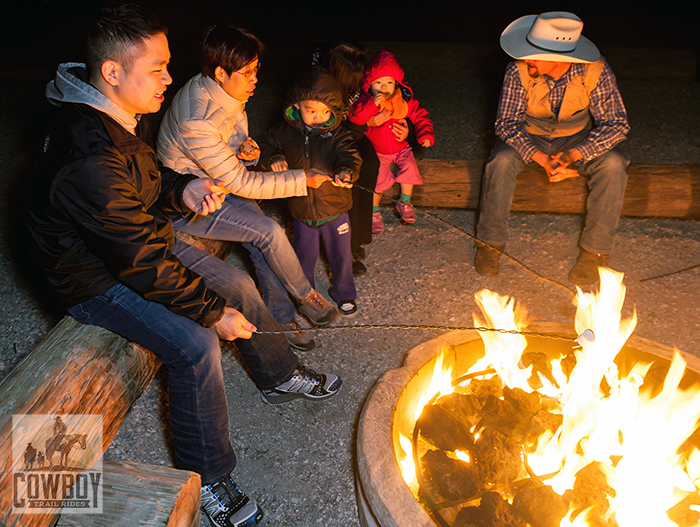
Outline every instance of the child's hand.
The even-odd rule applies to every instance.
[[[259,147],[255,141],[251,137],[247,137],[241,144],[237,156],[240,160],[247,161],[253,161],[257,159],[260,155],[261,151]]]
[[[391,109],[387,109],[378,113],[371,117],[367,123],[368,126],[380,126],[390,119],[392,114],[393,113]]]
[[[431,140],[426,138],[427,139],[424,139],[420,142],[421,146],[426,147],[426,148],[432,146],[432,144]]]
[[[378,92],[373,95],[373,101],[376,106],[381,108],[385,107],[386,99],[387,101],[385,94],[380,92]]]
[[[288,165],[286,161],[287,160],[281,160],[275,162],[271,164],[271,169],[274,171],[283,171],[288,170]]]
[[[335,186],[343,188],[352,188],[352,175],[348,170],[342,169],[336,174],[332,183]]]

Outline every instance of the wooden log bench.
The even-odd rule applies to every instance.
[[[62,515],[55,527],[94,527],[139,526],[196,527],[200,525],[200,494],[201,480],[198,474],[166,467],[115,461],[110,460],[103,463],[103,496],[104,508],[102,514],[92,515],[80,514]]]
[[[622,216],[687,219],[700,220],[700,165],[639,165],[631,164],[628,169],[628,180],[622,212]],[[484,166],[483,161],[420,159],[418,165],[425,183],[415,187],[412,201],[417,207],[456,208],[477,209]],[[516,212],[571,213],[583,213],[587,191],[587,179],[583,177],[572,178],[556,184],[549,183],[543,169],[531,166],[518,175],[518,181],[511,209]],[[387,205],[400,196],[398,186],[394,186],[383,198],[381,203]]]
[[[103,462],[103,488],[104,512],[99,515],[63,515],[59,518],[58,513],[12,515],[13,486],[12,474],[18,470],[24,460],[13,460],[12,449],[13,415],[43,415],[47,426],[52,426],[55,414],[97,414],[102,416],[103,430],[102,454],[106,450],[129,412],[151,382],[161,364],[151,352],[103,328],[80,324],[68,315],[54,327],[34,350],[9,372],[0,385],[0,527],[40,527],[58,525],[97,525],[130,527],[140,525],[178,527],[198,526],[201,482],[198,474],[167,467],[110,461]],[[177,234],[186,241],[225,260],[231,248],[230,244]]]
[[[13,415],[42,416],[50,428],[56,414],[100,414],[103,422],[103,453],[114,438],[122,422],[155,375],[160,365],[152,353],[102,328],[80,324],[67,315],[24,360],[14,367],[0,385],[0,524],[8,527],[31,526],[41,527],[55,525],[58,513],[16,515],[11,513],[13,503],[12,474],[22,467],[23,460],[13,460],[12,445]],[[104,511],[117,511],[128,502],[128,508],[113,516],[104,526],[163,525],[194,526],[199,524],[199,495],[200,479],[198,474],[169,468],[111,462],[104,462]],[[132,522],[125,513],[145,511],[158,508],[158,522]],[[87,521],[86,525],[98,525],[101,515],[62,515],[62,525],[73,525],[72,521]],[[146,491],[145,481],[153,481],[154,494]],[[132,495],[121,491],[133,487]],[[168,523],[172,515],[174,523]]]

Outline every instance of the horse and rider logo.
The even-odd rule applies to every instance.
[[[13,488],[14,494],[13,513],[43,513],[60,508],[62,513],[101,512],[102,440],[102,420],[100,415],[15,415],[13,419]]]

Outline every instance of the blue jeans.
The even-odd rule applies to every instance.
[[[214,327],[206,328],[188,318],[174,314],[162,305],[149,301],[120,283],[105,293],[70,308],[69,312],[78,322],[104,327],[151,351],[169,370],[168,387],[171,427],[177,467],[201,474],[203,484],[210,484],[228,475],[236,466],[236,458],[229,441],[228,407],[223,380],[220,343]],[[227,299],[227,304],[242,312],[260,331],[281,331],[267,310],[251,278],[239,269],[177,239],[173,253],[189,268],[204,278],[208,286]],[[291,377],[298,364],[298,357],[291,351],[284,335],[254,335],[249,339],[236,339],[236,344],[253,380],[260,389],[270,389],[283,383]]]
[[[305,274],[313,286],[315,266],[320,254],[320,241],[322,238],[331,269],[332,285],[329,291],[330,296],[337,302],[356,299],[356,292],[352,270],[352,257],[350,241],[351,234],[348,213],[346,212],[335,219],[318,227],[313,228],[298,220],[294,220],[294,249],[298,256]]]
[[[626,169],[630,162],[618,149],[613,149],[582,165],[570,165],[583,175],[588,176],[588,185],[589,191],[586,202],[585,226],[580,238],[579,245],[584,249],[597,254],[609,254],[612,248],[614,231],[617,226],[622,208],[627,179]],[[492,245],[506,244],[508,234],[507,222],[516,186],[516,177],[526,166],[519,153],[499,139],[487,162],[482,182],[479,218],[477,225],[477,236],[483,241]],[[549,140],[541,136],[532,136],[540,149],[549,155],[574,147],[581,142],[589,134],[587,130],[573,136],[558,138]]]
[[[283,228],[272,218],[265,216],[255,201],[229,195],[220,210],[206,216],[201,216],[193,213],[171,216],[174,229],[199,237],[219,240],[241,242],[250,254],[265,304],[277,322],[281,324],[287,323],[294,318],[295,307],[289,296],[297,300],[303,299],[313,290],[302,270],[300,264]]]

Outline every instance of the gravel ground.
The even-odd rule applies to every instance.
[[[340,374],[344,382],[341,394],[323,404],[297,401],[278,407],[265,406],[230,349],[222,357],[228,395],[232,443],[239,457],[236,479],[265,509],[270,526],[358,526],[353,473],[356,423],[364,400],[383,372],[400,366],[409,350],[440,333],[434,330],[398,329],[331,329],[316,332],[317,348],[301,357],[311,367]],[[571,295],[562,287],[539,279],[516,264],[505,262],[499,277],[483,278],[472,269],[473,243],[463,231],[473,233],[475,211],[437,209],[419,210],[415,226],[402,226],[389,208],[383,210],[387,229],[367,249],[368,274],[357,279],[359,315],[343,325],[430,325],[456,327],[470,326],[476,306],[472,295],[483,288],[512,296],[527,307],[534,319],[573,323],[574,308]],[[31,350],[60,317],[26,258],[20,232],[21,197],[32,187],[25,174],[30,160],[30,145],[47,110],[31,101],[40,101],[44,83],[52,77],[52,68],[36,67],[0,72],[0,174],[0,228],[0,316],[4,322],[0,343],[0,378]],[[617,232],[611,266],[624,273],[628,290],[624,311],[628,315],[636,308],[640,320],[635,334],[700,356],[699,268],[653,280],[642,280],[700,264],[700,222],[623,217]],[[419,100],[429,109],[436,127],[437,144],[423,155],[438,158],[484,159],[493,136],[494,80],[503,73],[484,75],[462,62],[461,48],[440,45],[453,61],[446,70],[444,60],[430,60],[430,45],[388,44],[396,53]],[[696,84],[618,79],[633,128],[625,147],[634,163],[700,164],[700,86]],[[511,214],[511,238],[507,250],[538,273],[563,283],[577,253],[576,245],[582,222],[579,216],[539,214]],[[166,372],[161,372],[134,408],[106,453],[106,457],[171,466],[165,419],[167,404],[163,391]],[[254,136],[279,115],[279,79],[272,68],[248,107]],[[329,286],[325,265],[318,264],[317,288],[326,295]],[[239,254],[233,254],[232,263],[245,265]],[[186,76],[167,93],[172,97]],[[271,214],[277,213],[277,206],[267,205]]]

